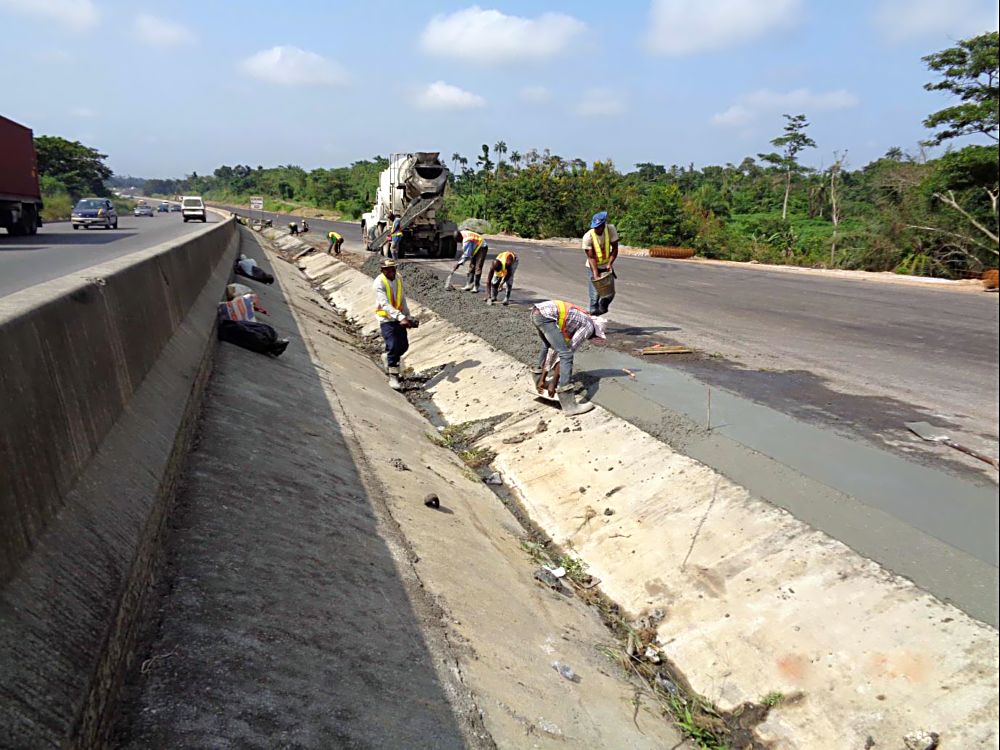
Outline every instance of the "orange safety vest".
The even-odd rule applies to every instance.
[[[558,311],[558,315],[557,322],[564,339],[567,343],[571,343],[571,337],[566,330],[568,309],[576,309],[585,312],[582,308],[567,302],[560,300],[555,301]]]
[[[498,277],[503,278],[508,274],[508,264],[511,264],[517,260],[517,256],[511,251],[504,251],[497,255],[496,260],[501,263],[501,269],[495,273]]]
[[[403,289],[402,280],[397,276],[395,280],[396,294],[393,294],[392,286],[384,274],[379,274],[385,288],[387,299],[390,305],[400,311],[403,301]],[[381,305],[376,306],[376,314],[380,317],[390,319],[389,313],[383,309]]]
[[[476,242],[473,253],[474,254],[482,247],[484,240],[480,234],[467,230],[463,230],[462,234],[463,238],[463,245],[468,242]]]
[[[610,233],[606,224],[603,234],[604,240],[603,254],[598,236],[595,230],[591,229],[591,236],[598,266],[606,265],[610,259]]]

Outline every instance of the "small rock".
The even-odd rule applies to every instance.
[[[499,473],[495,472],[484,480],[486,484],[496,486],[502,485],[502,479]]]
[[[552,663],[552,668],[556,670],[562,677],[572,682],[576,683],[580,682],[580,678],[570,666],[557,661]]]
[[[580,494],[586,494],[588,488],[581,486],[578,490]]]
[[[905,735],[903,739],[906,750],[936,750],[939,746],[939,734],[935,732],[929,732],[925,730],[916,730]]]
[[[540,567],[535,572],[533,577],[537,580],[550,587],[557,590],[562,590],[562,585],[558,577],[553,574],[553,572],[544,567]]]
[[[423,501],[424,505],[430,508],[436,509],[440,507],[440,501],[437,495],[433,493],[429,493],[431,494],[426,495]]]
[[[562,566],[554,568],[546,568],[551,574],[557,578],[562,579],[566,574],[566,569]]]
[[[603,512],[604,516],[611,516],[615,513],[614,509],[610,508],[605,508]]]
[[[657,685],[669,694],[674,695],[679,692],[678,687],[670,679],[659,673],[657,673],[654,678]]]
[[[661,658],[659,652],[655,648],[651,646],[647,646],[644,655],[647,660],[655,664],[659,664],[661,662]]]
[[[399,457],[391,459],[390,464],[395,468],[400,471],[410,471],[409,467]]]

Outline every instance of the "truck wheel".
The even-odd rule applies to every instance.
[[[73,224],[72,227],[73,230],[77,230],[81,227],[77,224]]]

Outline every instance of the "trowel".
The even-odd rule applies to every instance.
[[[1000,464],[997,459],[985,455],[955,441],[945,432],[941,428],[935,427],[928,422],[904,422],[906,428],[925,441],[941,443],[991,465],[996,469],[1000,469]]]

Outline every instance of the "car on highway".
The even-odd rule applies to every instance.
[[[136,206],[133,212],[134,216],[138,217],[142,216],[149,217],[154,217],[154,212],[152,207],[146,204],[141,204]]]
[[[182,211],[182,215],[184,222],[191,220],[199,220],[203,222],[207,222],[207,216],[205,206],[201,197],[197,196],[184,196],[181,201]]]
[[[171,203],[169,206],[169,211],[172,212],[181,212],[182,208],[180,204],[178,203]]]
[[[170,208],[169,203],[165,202],[158,203],[157,212],[169,212]]]
[[[71,223],[74,230],[78,229],[82,226],[88,229],[93,226],[101,226],[107,229],[118,229],[118,215],[113,203],[109,198],[82,198],[71,211]]]

